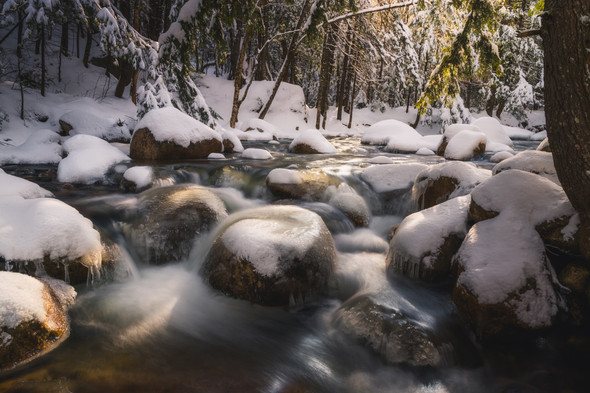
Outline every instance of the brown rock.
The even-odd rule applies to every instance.
[[[184,147],[169,141],[161,142],[156,140],[148,128],[143,128],[134,132],[130,147],[130,156],[132,159],[149,160],[170,160],[193,159],[200,159],[205,158],[211,153],[222,153],[222,142],[216,139],[208,139],[195,143],[191,143],[188,147]]]
[[[301,182],[297,184],[287,183],[278,183],[269,181],[267,176],[266,184],[270,192],[275,196],[279,198],[298,199],[302,199],[316,201],[322,200],[325,192],[330,186],[337,186],[341,183],[340,179],[327,174],[320,170],[311,170],[307,171],[297,171],[300,178]]]
[[[559,279],[560,283],[564,285],[573,291],[580,294],[584,294],[585,290],[587,286],[590,282],[590,270],[588,267],[575,264],[568,264],[559,274]]]

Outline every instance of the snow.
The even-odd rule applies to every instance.
[[[45,285],[39,280],[30,276],[18,273],[0,271],[0,328],[4,328],[13,329],[25,322],[36,320],[42,322],[47,322],[47,317]]]
[[[0,202],[0,253],[7,261],[17,261],[42,260],[46,254],[53,260],[61,258],[75,259],[87,255],[81,262],[87,267],[94,266],[100,267],[102,246],[99,233],[94,229],[91,221],[81,215],[77,210],[61,201],[51,198],[26,199],[16,196],[1,196]]]
[[[147,166],[137,166],[129,168],[125,171],[123,175],[124,179],[133,183],[139,188],[147,187],[147,186],[151,185],[154,176],[152,168]]]
[[[206,140],[215,139],[221,142],[222,138],[220,134],[204,124],[187,115],[174,107],[166,107],[151,110],[140,120],[136,126],[136,131],[144,128],[148,128],[156,140],[162,142],[166,141],[173,142],[183,147],[187,147],[192,143],[197,143]]]
[[[503,161],[514,156],[514,154],[508,151],[500,151],[490,156],[489,161],[493,163],[498,163]]]
[[[271,171],[267,176],[267,182],[274,184],[301,184],[303,181],[298,171],[297,170],[293,170],[281,168],[276,168]]]
[[[471,199],[469,195],[451,199],[432,207],[407,216],[400,224],[390,243],[390,249],[393,254],[400,255],[415,265],[410,271],[418,271],[419,265],[430,266],[430,255],[436,254],[448,236],[455,234],[463,236],[467,233],[468,210]]]
[[[458,277],[457,284],[469,288],[477,297],[481,304],[496,304],[506,301],[509,294],[516,294],[507,302],[514,308],[516,317],[526,325],[534,328],[550,325],[558,310],[559,300],[552,286],[557,282],[554,272],[546,258],[544,243],[536,231],[528,222],[519,220],[508,214],[502,214],[495,218],[479,222],[470,229],[457,255],[463,271]],[[534,286],[527,286],[528,279],[533,282]]]
[[[225,159],[225,156],[221,153],[210,153],[207,158],[207,159],[214,160],[221,160]]]
[[[238,134],[238,138],[242,140],[248,140],[269,141],[275,139],[278,132],[276,128],[271,124],[264,120],[256,118],[252,118],[244,123],[243,127],[246,131]]]
[[[7,174],[0,168],[0,197],[5,196],[19,196],[25,199],[29,199],[49,197],[53,197],[53,194],[34,183],[16,176],[14,176]]]
[[[472,124],[480,129],[487,137],[489,142],[494,142],[503,144],[508,146],[512,146],[512,141],[507,134],[504,128],[498,120],[494,118],[486,116],[484,116],[475,120]]]
[[[62,157],[61,137],[56,133],[50,130],[42,129],[32,133],[23,143],[17,146],[3,145],[0,144],[0,165],[13,164],[55,164],[61,161]]]
[[[128,127],[124,124],[118,127],[109,117],[105,117],[103,113],[98,113],[94,110],[79,109],[70,111],[61,116],[60,120],[67,123],[72,126],[72,130],[68,131],[70,136],[82,134],[92,135],[107,140],[122,140],[129,141],[131,138],[131,133]]]
[[[475,131],[482,132],[482,130],[478,127],[472,124],[459,123],[457,124],[451,124],[446,127],[443,135],[447,138],[450,139],[452,138],[460,132],[465,130],[470,131]]]
[[[546,178],[559,185],[560,183],[557,176],[552,154],[553,153],[533,150],[521,152],[505,160],[498,164],[492,169],[494,175],[503,171],[511,169],[517,169],[537,174]]]
[[[265,276],[273,276],[279,271],[281,256],[288,255],[292,258],[303,258],[306,252],[313,246],[320,236],[322,230],[325,226],[321,218],[316,214],[308,210],[293,206],[276,206],[271,209],[264,207],[247,210],[233,214],[223,223],[226,229],[221,238],[224,244],[233,254],[250,261],[258,273]]]
[[[427,165],[415,163],[410,164],[390,164],[373,166],[364,170],[361,174],[361,179],[370,185],[373,190],[378,193],[383,193],[391,191],[407,189],[412,186],[418,173],[427,168]]]
[[[496,174],[475,188],[471,193],[472,198],[479,206],[488,211],[501,212],[510,215],[515,222],[524,221],[529,223],[533,227],[542,223],[566,216],[572,216],[576,213],[562,188],[553,182],[538,175],[516,169],[510,169]]]
[[[416,151],[417,156],[418,155],[427,156],[432,156],[437,154],[432,150],[428,148],[424,147],[422,147]]]
[[[407,138],[412,142],[421,138],[421,135],[413,128],[407,124],[394,119],[390,119],[377,122],[368,128],[361,138],[361,143],[373,145],[387,145],[393,136],[399,136],[400,140]],[[415,152],[418,149],[414,149]]]
[[[475,150],[482,144],[486,145],[487,137],[483,132],[463,130],[450,139],[444,153],[445,158],[457,160],[468,160],[472,158]]]
[[[542,132],[538,132],[532,135],[530,139],[534,141],[543,141],[546,137],[547,139],[547,131],[540,131]]]
[[[503,125],[504,130],[508,136],[512,139],[527,140],[529,140],[534,133],[531,131],[517,127]]]
[[[65,142],[63,146],[68,155],[59,163],[58,170],[58,181],[63,182],[67,182],[91,184],[97,181],[103,181],[108,170],[112,166],[120,162],[130,160],[130,158],[118,149],[102,139],[89,135],[80,134],[72,137]]]
[[[233,151],[239,153],[243,152],[244,148],[240,140],[236,134],[235,132],[229,131],[225,129],[221,130],[221,135],[224,141],[229,140],[233,145]]]
[[[373,157],[368,160],[367,163],[372,164],[393,164],[394,162],[391,158],[384,156],[375,156],[377,157]]]
[[[315,129],[307,129],[296,136],[288,147],[291,152],[297,145],[307,145],[322,154],[333,154],[337,152],[336,148],[321,134],[321,132]]]
[[[266,150],[257,148],[246,148],[241,154],[242,158],[258,160],[263,160],[272,159],[273,157],[271,153]]]

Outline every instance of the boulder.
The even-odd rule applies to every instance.
[[[487,139],[484,133],[476,131],[463,130],[458,133],[452,138],[448,142],[444,152],[444,158],[452,160],[471,160],[472,158],[477,157],[485,153],[487,144]]]
[[[414,321],[402,312],[389,306],[384,302],[379,301],[378,297],[366,294],[353,297],[343,304],[336,312],[333,319],[334,325],[344,334],[364,344],[383,357],[388,363],[395,364],[403,363],[413,366],[442,366],[444,357],[443,349],[433,332]]]
[[[431,166],[420,172],[416,177],[412,191],[412,197],[414,202],[418,205],[420,209],[425,209],[453,198],[456,197],[469,194],[473,188],[491,176],[491,171],[478,168],[472,164],[461,162],[446,162]]]
[[[131,139],[131,133],[128,125],[119,119],[112,119],[105,117],[105,113],[95,113],[94,111],[85,109],[77,109],[65,113],[60,117],[59,122],[61,130],[60,133],[63,136],[71,136],[81,134],[91,135],[111,142],[129,143]]]
[[[336,148],[321,134],[321,132],[315,129],[308,129],[298,134],[289,146],[289,151],[298,154],[333,154],[337,152]]]
[[[221,199],[212,192],[202,187],[191,184],[175,185],[150,189],[140,194],[138,200],[136,210],[132,219],[124,228],[127,236],[141,259],[149,263],[159,264],[171,261],[177,261],[187,257],[196,237],[211,230],[217,223],[227,217],[226,209]]]
[[[331,196],[329,200],[329,204],[337,208],[345,214],[356,227],[366,227],[369,225],[371,218],[371,212],[364,199],[359,195],[353,191],[350,187],[343,183],[338,187],[338,191]]]
[[[557,176],[552,153],[543,151],[528,150],[519,153],[511,157],[506,159],[494,166],[491,172],[495,175],[509,169],[517,169],[533,173],[539,175],[548,179],[559,185],[560,183]]]
[[[539,151],[547,152],[551,152],[551,147],[550,147],[548,138],[546,138],[541,141],[536,150]]]
[[[584,295],[586,288],[590,282],[590,268],[586,266],[580,264],[570,263],[563,268],[559,274],[559,279],[560,283],[567,287],[575,293],[579,294]]]
[[[282,168],[278,168],[271,171],[266,178],[266,184],[269,190],[276,198],[301,199],[313,201],[317,201],[322,200],[327,189],[331,186],[338,186],[341,181],[337,178],[327,174],[320,170],[310,170],[302,171]]]
[[[255,303],[271,306],[293,306],[308,303],[327,291],[329,282],[334,266],[336,254],[332,236],[320,217],[313,212],[294,206],[271,206],[241,211],[230,216],[216,232],[214,241],[202,267],[202,274],[212,287],[228,295]]]
[[[74,288],[58,280],[48,278],[40,279],[13,272],[0,272],[0,375],[32,360],[54,349],[69,336],[70,327],[67,311],[74,301],[76,296]]]
[[[471,124],[466,124],[460,123],[458,124],[454,124],[448,125],[445,129],[444,133],[443,133],[441,141],[436,150],[436,154],[440,156],[444,157],[444,153],[448,144],[449,140],[453,138],[457,134],[462,131],[466,130],[471,131],[482,132],[478,127]]]
[[[459,248],[468,228],[468,208],[470,200],[470,196],[462,196],[407,216],[396,229],[389,244],[389,250],[386,258],[387,270],[391,272],[399,273],[411,278],[427,281],[441,281],[449,277],[452,258]]]
[[[130,157],[134,159],[157,160],[204,159],[211,153],[221,153],[223,149],[223,139],[218,133],[206,125],[172,107],[167,107],[151,110],[137,124],[130,146]]]
[[[561,288],[546,256],[543,241],[531,225],[524,225],[507,214],[501,214],[497,217],[477,223],[469,231],[455,258],[453,268],[457,277],[452,293],[452,299],[463,318],[470,323],[480,337],[487,338],[519,331],[537,329],[551,326],[558,312],[565,304],[559,292]]]

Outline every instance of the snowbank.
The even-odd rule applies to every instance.
[[[393,136],[397,136],[401,139],[405,137],[412,141],[419,139],[422,137],[416,130],[407,124],[394,119],[390,119],[377,122],[368,128],[361,138],[361,143],[373,145],[387,145]]]
[[[53,194],[34,183],[16,176],[14,176],[7,174],[0,168],[0,197],[5,196],[19,196],[25,199],[32,199],[37,198],[52,197]]]
[[[131,138],[131,132],[126,124],[120,120],[116,123],[111,119],[102,113],[96,113],[95,110],[77,109],[65,113],[59,120],[62,129],[66,135],[72,136],[82,134],[90,135],[109,141],[129,142]]]
[[[13,164],[55,164],[61,161],[62,157],[61,137],[55,132],[45,129],[33,131],[30,135],[23,143],[17,146],[5,145],[0,144],[0,165]]]

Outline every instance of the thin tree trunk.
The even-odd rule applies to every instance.
[[[239,51],[239,55],[235,66],[234,89],[231,118],[230,119],[230,127],[234,128],[238,120],[238,116],[239,112],[240,104],[239,105],[240,99],[239,94],[243,83],[243,79],[242,68],[246,54],[247,47],[248,43],[248,32],[246,31],[243,36]]]
[[[80,57],[80,45],[79,47],[80,42],[81,30],[80,24],[77,25],[76,45],[76,55],[79,60]]]
[[[17,57],[17,67],[19,82],[21,101],[20,112],[20,116],[21,120],[24,120],[24,88],[22,78],[22,49],[23,27],[23,20],[22,13],[23,12],[19,11],[19,20],[17,36],[17,51],[16,49]]]
[[[350,40],[346,48],[343,60],[342,70],[340,79],[339,84],[339,93],[340,95],[338,99],[337,120],[342,120],[342,115],[344,104],[348,101],[348,97],[345,95],[346,85],[346,80],[348,76],[349,66]]]
[[[350,106],[349,117],[348,128],[350,129],[352,125],[353,114],[354,104],[354,100],[356,92],[357,75],[355,72],[352,88],[352,92],[350,98]]]
[[[316,129],[319,129],[321,124],[325,128],[325,120],[327,112],[329,90],[334,56],[335,36],[335,32],[329,26],[326,30],[326,34],[323,45],[320,69],[320,78],[318,90],[318,96],[316,104]],[[324,121],[322,122],[322,116],[324,117]]]
[[[408,90],[406,106],[406,113],[410,112],[409,111],[410,101],[412,92],[412,88],[411,86]]]
[[[153,40],[157,41],[162,31],[163,18],[163,14],[165,5],[162,0],[150,0],[150,10],[148,32],[148,37]]]
[[[45,96],[46,75],[45,54],[45,26],[41,24],[40,29],[40,37],[41,45],[40,43],[41,57],[41,96]]]
[[[311,0],[305,0],[295,30],[296,32],[292,34],[291,41],[280,71],[270,96],[265,106],[258,117],[262,120],[266,116],[282,82],[287,74],[290,63],[295,54],[297,47],[299,43],[300,31],[308,17],[312,2]]]
[[[557,174],[565,192],[573,206],[580,215],[579,246],[585,258],[590,261],[590,176],[588,172],[590,165],[590,79],[587,74],[590,67],[590,54],[588,50],[590,39],[590,24],[587,17],[590,13],[590,2],[586,0],[545,0],[545,12],[542,18],[542,34],[545,52],[544,63],[545,107],[547,131]]]
[[[132,100],[133,104],[137,104],[137,87],[138,79],[139,69],[134,69],[133,71],[133,75],[131,81],[130,95]]]
[[[133,27],[138,31],[140,31],[140,24],[141,18],[140,20],[142,4],[142,0],[135,0],[134,6],[133,23]]]
[[[88,65],[91,48],[92,42],[92,34],[90,26],[88,26],[86,32],[87,37],[85,47],[83,59],[83,63],[84,67],[88,68]]]
[[[68,48],[69,46],[69,25],[67,22],[62,24],[61,38],[60,43],[60,51],[64,56],[68,56],[69,54]]]

